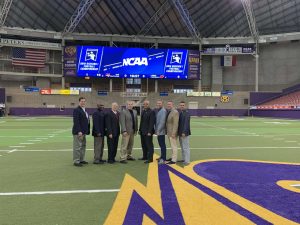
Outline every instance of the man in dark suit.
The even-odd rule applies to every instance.
[[[93,123],[92,134],[94,137],[94,164],[102,164],[106,161],[104,160],[102,160],[103,154],[104,145],[105,125],[105,114],[103,110],[104,110],[104,105],[100,104],[98,104],[97,107],[98,108],[96,112],[94,112],[92,117],[93,119]]]
[[[179,139],[182,151],[182,160],[184,164],[184,165],[188,165],[190,162],[190,153],[189,136],[191,135],[190,126],[190,115],[186,108],[185,102],[183,101],[181,101],[179,105],[180,111],[179,116],[179,120],[178,131]]]
[[[153,162],[153,155],[154,151],[153,140],[154,129],[155,119],[155,112],[150,108],[149,104],[150,104],[148,100],[145,100],[143,104],[143,109],[141,115],[141,119],[140,124],[139,133],[141,136],[141,141],[143,153],[143,157],[139,159],[142,160],[146,160],[145,163],[149,163]]]
[[[89,163],[84,160],[86,149],[86,135],[90,135],[90,129],[89,116],[85,109],[86,100],[84,97],[80,97],[79,100],[79,106],[73,110],[73,126],[72,130],[73,138],[73,160],[74,166],[76,166],[80,167],[84,164],[88,164]]]
[[[115,101],[113,104],[112,102],[112,109],[106,114],[106,118],[105,122],[106,126],[107,142],[108,148],[108,163],[112,164],[115,162],[116,152],[117,154],[118,143],[120,132],[120,127],[119,122],[120,114],[118,111],[118,105]]]

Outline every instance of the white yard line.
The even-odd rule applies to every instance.
[[[48,191],[30,192],[6,192],[0,193],[0,196],[10,196],[27,195],[39,195],[56,194],[69,194],[86,193],[107,193],[118,192],[121,190],[119,189],[100,189],[96,190],[73,190],[55,191]]]
[[[19,146],[10,146],[8,147],[15,148],[22,148],[26,146],[17,145]]]
[[[19,143],[22,145],[31,145],[35,143],[33,143]]]
[[[202,124],[202,125],[211,127],[219,129],[227,130],[229,131],[238,133],[243,134],[253,135],[257,135],[256,133],[248,132],[241,131],[236,129],[226,128],[222,127],[209,124],[202,122],[198,122],[198,124]]]
[[[17,149],[12,149],[14,150],[8,151],[8,153],[12,153],[17,151]]]
[[[196,150],[229,150],[252,149],[300,149],[300,146],[283,147],[273,146],[260,146],[262,147],[256,146],[248,146],[250,147],[244,146],[240,146],[242,147],[207,147],[191,148],[189,149]],[[74,150],[70,149],[48,149],[50,150],[44,149],[34,149],[29,150],[19,149],[18,152],[70,152]],[[0,152],[7,152],[12,150],[0,150]],[[140,150],[143,148],[132,148],[135,150]],[[92,151],[95,149],[85,149],[88,151]],[[155,150],[159,150],[161,148],[155,148]],[[103,149],[106,151],[107,151],[107,149]],[[166,149],[170,149],[172,148],[168,148]]]

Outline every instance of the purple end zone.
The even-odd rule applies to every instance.
[[[206,162],[198,164],[194,166],[194,171],[199,175],[253,202],[277,214],[295,222],[300,223],[300,194],[284,189],[276,184],[278,180],[300,180],[300,165],[275,164],[256,162],[230,161],[213,161],[211,162]]]
[[[162,202],[164,218],[160,217],[155,211],[138,193],[134,191],[131,197],[129,205],[123,224],[126,225],[133,225],[131,224],[139,225],[143,223],[143,215],[146,215],[157,224],[162,225],[172,224],[173,225],[180,225],[185,224],[182,214],[170,177],[169,172],[173,173],[193,186],[204,192],[238,213],[252,221],[256,224],[265,225],[270,225],[271,223],[263,219],[222,196],[210,189],[181,173],[169,166],[165,165],[161,165],[158,170],[159,176],[159,180],[161,192],[161,196],[153,196],[153,198],[161,198]],[[197,201],[197,199],[191,199],[191,201]]]

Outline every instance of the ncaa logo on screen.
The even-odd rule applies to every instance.
[[[184,52],[172,52],[171,58],[171,62],[172,64],[174,63],[181,64],[183,53]]]
[[[96,61],[97,59],[98,49],[87,49],[86,51],[85,60],[88,61]]]
[[[124,58],[123,61],[123,66],[148,66],[148,59],[145,57],[136,57],[134,58]]]
[[[129,48],[128,50],[127,48],[122,57],[122,62],[123,72],[127,74],[140,74],[144,72],[148,67],[149,64],[148,59],[148,54],[146,50],[145,49],[137,48]]]

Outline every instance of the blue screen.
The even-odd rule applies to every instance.
[[[78,61],[77,66],[77,76],[102,77],[135,78],[185,79],[188,79],[189,63],[188,64],[189,54],[187,49],[154,49],[132,48],[103,47],[101,46],[77,46],[77,57]]]

